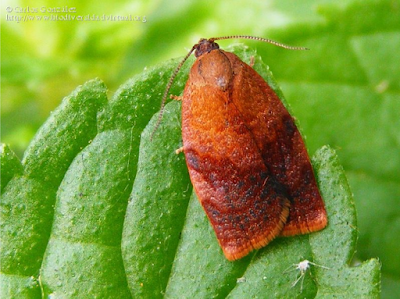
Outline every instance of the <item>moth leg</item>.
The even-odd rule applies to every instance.
[[[182,101],[183,97],[183,96],[170,95],[170,99],[173,99],[178,101]]]
[[[251,55],[250,60],[250,61],[249,65],[252,69],[255,63],[255,59],[253,55],[252,57]]]
[[[184,151],[184,146],[181,147],[175,150],[175,153],[178,154],[179,154]]]

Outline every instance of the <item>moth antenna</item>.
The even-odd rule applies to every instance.
[[[182,60],[176,68],[170,78],[166,88],[163,95],[159,114],[157,122],[151,134],[150,139],[151,141],[153,137],[161,122],[167,97],[173,83],[173,82],[182,66],[192,53],[198,45],[199,44],[195,44],[192,48]]]
[[[210,38],[209,41],[221,40],[226,39],[248,39],[260,41],[269,43],[286,49],[295,50],[309,50],[308,48],[304,47],[296,47],[283,44],[273,40],[260,37],[249,36],[243,35],[234,35],[232,36],[226,36],[222,37]]]

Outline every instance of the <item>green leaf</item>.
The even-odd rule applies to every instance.
[[[100,297],[127,298],[131,296],[127,285],[132,281],[126,278],[121,252],[121,236],[128,198],[132,188],[132,183],[136,173],[140,135],[153,114],[159,109],[159,98],[165,88],[165,83],[176,64],[170,62],[168,65],[150,70],[130,80],[119,89],[109,103],[99,115],[98,122],[99,133],[86,148],[81,151],[70,166],[59,188],[55,208],[52,232],[41,269],[41,279],[45,295],[60,294],[70,297],[88,294]],[[182,78],[177,78],[177,84],[174,89],[183,87]]]
[[[178,62],[175,60],[146,71],[121,86],[109,103],[105,104],[105,86],[97,80],[87,83],[64,101],[63,105],[45,124],[25,154],[22,169],[13,157],[11,164],[4,164],[6,180],[1,205],[2,267],[0,277],[5,298],[46,296],[118,298],[197,297],[278,297],[324,297],[369,298],[378,297],[380,288],[379,263],[374,258],[356,267],[350,267],[356,244],[357,226],[353,199],[343,171],[333,150],[328,147],[321,147],[312,160],[328,212],[329,224],[325,230],[310,235],[277,239],[265,248],[234,263],[225,260],[205,215],[191,190],[183,157],[174,153],[180,146],[180,104],[174,101],[166,106],[163,121],[150,141],[158,115],[150,119],[157,110],[169,76]],[[366,158],[356,156],[362,148],[367,148],[373,155],[377,150],[367,145],[371,140],[357,140],[358,136],[342,128],[352,125],[345,110],[339,120],[329,112],[343,106],[367,115],[380,108],[368,87],[347,86],[339,91],[332,81],[339,80],[338,72],[347,66],[357,64],[357,57],[347,56],[336,65],[311,68],[306,55],[337,58],[337,51],[347,53],[340,44],[341,36],[327,36],[314,41],[313,52],[286,54],[294,61],[293,68],[284,71],[317,80],[317,74],[326,71],[327,83],[283,82],[291,97],[295,92],[300,99],[312,99],[301,104],[294,102],[293,109],[305,127],[312,150],[320,147],[318,143],[335,143],[337,135],[328,130],[317,131],[316,126],[328,127],[337,133],[342,131],[351,152],[343,155],[348,166],[352,166],[351,181],[367,198],[399,195],[396,182],[374,185],[369,175],[354,171]],[[358,69],[345,70],[345,82],[361,84],[374,75],[366,75]],[[186,81],[190,60],[181,71],[171,93],[180,94]],[[391,107],[387,115],[396,121],[396,93],[385,94],[384,107]],[[277,85],[257,55],[255,69],[276,89]],[[296,285],[292,286],[300,274],[294,266],[305,260],[315,262]],[[395,167],[389,164],[384,175],[373,160],[367,171],[391,177]],[[256,52],[234,46],[233,50],[247,63]],[[395,246],[396,227],[389,230],[385,243],[389,250]],[[356,41],[358,49],[368,52],[367,38]],[[397,214],[384,207],[376,207],[371,213],[381,209],[395,220]],[[354,94],[365,100],[365,107],[350,99],[355,99]],[[374,145],[379,145],[379,136],[371,139]],[[331,42],[318,47],[322,39]],[[392,128],[393,140],[399,132]],[[315,117],[315,124],[304,121]],[[279,64],[289,66],[278,57]],[[369,207],[377,205],[368,200]],[[379,241],[374,244],[379,250]],[[378,217],[372,222],[379,223]]]
[[[25,298],[27,299],[42,298],[40,286],[38,281],[35,277],[31,276],[31,277],[15,275],[9,275],[0,273],[0,280],[1,292],[0,294],[1,298]]]
[[[23,170],[13,171],[16,162],[5,164],[2,173],[13,173],[13,177],[4,188],[2,195],[0,209],[0,224],[1,236],[0,251],[2,288],[5,298],[13,298],[12,294],[37,293],[38,284],[34,288],[32,281],[38,279],[38,274],[48,242],[53,220],[55,197],[60,183],[67,169],[78,152],[87,145],[96,134],[96,113],[105,102],[105,86],[98,80],[93,80],[79,87],[69,96],[65,98],[60,106],[49,118],[38,132],[25,153],[22,164]]]
[[[175,3],[136,1],[132,13],[147,17],[148,23],[108,22],[19,22],[2,21],[2,100],[1,119],[2,141],[10,144],[19,157],[38,128],[52,109],[59,104],[60,99],[78,84],[92,77],[102,77],[111,91],[116,90],[123,80],[118,73],[127,77],[142,71],[143,66],[152,66],[159,62],[181,55],[200,37],[220,36],[227,34],[246,34],[271,38],[288,44],[310,47],[310,52],[288,51],[257,42],[243,41],[255,48],[274,73],[295,115],[300,120],[310,154],[326,143],[336,150],[345,169],[353,192],[357,208],[359,239],[355,261],[378,257],[382,264],[382,298],[398,298],[400,288],[400,259],[398,253],[399,244],[400,184],[398,172],[400,168],[399,93],[399,79],[400,60],[396,59],[400,30],[400,6],[397,0],[352,0],[339,2],[332,0],[298,1],[235,1],[235,5],[218,0],[189,2],[179,1]],[[133,6],[129,1],[121,0],[110,3],[92,3],[73,0],[68,7],[76,7],[78,14],[119,14]],[[120,118],[114,117],[113,123],[124,121],[127,127],[132,127],[132,114],[128,116],[120,112]],[[23,231],[32,230],[28,223],[37,228],[36,221],[26,221]],[[121,110],[129,108],[130,96],[121,102]],[[156,108],[147,110],[152,115],[159,103],[161,95],[153,99]],[[106,113],[99,127],[113,124],[105,119],[111,115]],[[2,188],[7,182],[5,168],[2,166]],[[146,88],[150,94],[153,85],[166,83],[152,81]],[[223,48],[235,41],[220,41]],[[26,1],[22,1],[20,7],[32,6]],[[38,187],[31,182],[26,184],[32,189]],[[51,1],[43,1],[44,6],[52,6]],[[173,93],[178,94],[182,91],[178,88]],[[47,202],[46,196],[37,196]],[[50,233],[49,227],[42,232]],[[25,219],[18,213],[19,219]]]
[[[0,169],[2,170],[0,174],[1,176],[1,193],[7,184],[12,178],[14,176],[22,173],[23,169],[23,168],[18,158],[12,150],[10,149],[8,145],[4,144],[0,144],[0,164],[1,162]]]
[[[326,201],[326,206],[329,216],[329,226],[322,232],[310,235],[310,243],[315,261],[323,263],[329,269],[327,270],[316,267],[316,274],[319,275],[318,280],[318,292],[316,297],[321,298],[336,296],[350,298],[368,298],[379,297],[380,287],[380,263],[375,259],[371,259],[356,267],[349,267],[352,260],[355,250],[357,238],[357,223],[354,203],[352,194],[342,167],[336,155],[332,149],[324,147],[315,154],[313,161],[317,176],[320,183],[322,196]],[[328,242],[332,246],[325,246]]]
[[[170,273],[181,231],[186,215],[187,204],[191,191],[191,187],[183,155],[177,155],[174,151],[181,146],[180,115],[180,103],[175,102],[165,108],[163,121],[154,136],[153,140],[149,140],[159,117],[154,117],[150,123],[143,132],[139,152],[138,170],[125,218],[122,246],[122,250],[128,282],[132,293],[135,297],[146,297],[153,298],[158,296],[163,292]]]
[[[333,150],[327,147],[321,149],[313,160],[318,180],[328,210],[329,224],[325,230],[310,235],[277,239],[268,246],[236,262],[229,262],[224,257],[209,223],[191,188],[183,156],[174,153],[181,145],[180,120],[180,102],[166,104],[163,120],[150,140],[159,116],[155,113],[169,77],[177,62],[171,61],[137,76],[122,86],[108,104],[104,106],[104,86],[98,81],[89,82],[68,97],[39,132],[25,154],[22,174],[16,174],[6,186],[2,202],[2,271],[1,278],[10,294],[31,291],[38,295],[38,284],[29,284],[29,279],[40,282],[43,296],[86,297],[84,296],[123,298],[228,297],[235,298],[254,297],[269,293],[273,297],[314,297],[335,295],[377,297],[380,284],[379,263],[372,259],[356,269],[348,266],[355,249],[357,234],[355,212],[352,196],[342,169]],[[286,270],[304,260],[312,261],[327,268],[311,267],[312,276],[306,273],[301,284],[293,285],[300,273]],[[265,65],[256,57],[256,68],[282,98],[281,93]],[[189,62],[181,71],[171,93],[180,94],[187,76]],[[237,46],[232,48],[245,62],[256,52]],[[102,111],[96,115],[96,111],[102,107]]]

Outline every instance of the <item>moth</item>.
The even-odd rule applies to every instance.
[[[251,251],[265,246],[278,236],[290,236],[318,231],[327,226],[327,216],[305,145],[292,117],[274,91],[262,77],[251,67],[234,54],[220,49],[215,40],[234,38],[243,38],[259,40],[290,49],[305,49],[296,47],[290,47],[268,39],[248,36],[228,36],[216,38],[201,39],[192,48],[174,72],[165,91],[162,108],[176,74],[193,51],[197,59],[191,69],[182,97],[182,130],[183,150],[192,183],[197,196],[213,228],[219,243],[227,259],[232,261],[244,257]]]

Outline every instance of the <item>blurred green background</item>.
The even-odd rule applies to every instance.
[[[9,144],[20,158],[36,131],[48,116],[75,87],[97,76],[107,84],[110,96],[127,79],[146,68],[168,59],[183,56],[199,38],[240,34],[266,37],[292,45],[310,47],[308,52],[288,51],[266,44],[242,40],[248,46],[256,49],[270,67],[301,125],[311,154],[322,145],[329,144],[337,150],[345,169],[355,196],[359,222],[359,242],[355,262],[377,256],[382,262],[383,298],[400,297],[400,62],[397,55],[400,48],[400,0],[336,1],[332,0],[302,1],[275,0],[191,1],[178,0],[158,1],[1,1],[1,141]],[[221,48],[238,41],[220,41]],[[51,11],[58,8],[61,12]]]

